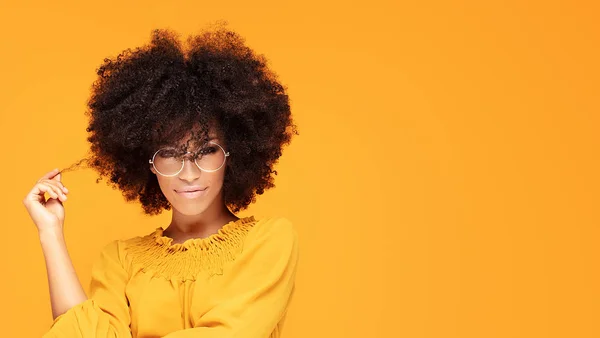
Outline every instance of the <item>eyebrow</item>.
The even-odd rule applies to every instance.
[[[218,140],[218,137],[216,136],[210,136],[209,134],[209,137],[207,141]],[[176,146],[166,144],[162,145],[164,146],[176,148],[178,147]]]

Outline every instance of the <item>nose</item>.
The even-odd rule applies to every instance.
[[[193,158],[184,157],[184,166],[179,175],[178,175],[180,179],[190,182],[192,182],[197,179],[201,175],[201,171],[195,163]]]

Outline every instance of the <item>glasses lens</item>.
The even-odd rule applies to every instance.
[[[219,146],[215,144],[208,143],[201,149],[196,162],[199,167],[204,170],[211,171],[219,169],[223,165],[225,161],[225,153],[223,149]]]
[[[220,169],[223,165],[225,161],[225,151],[219,146],[212,143],[208,143],[197,152],[196,164],[203,170],[208,171],[214,171]],[[164,148],[157,152],[154,158],[154,165],[157,171],[165,175],[174,175],[182,169],[183,165],[183,161],[177,150],[174,148]]]
[[[165,175],[172,175],[178,172],[182,167],[183,163],[181,158],[177,157],[177,150],[169,148],[159,150],[154,159],[154,165],[157,171]]]

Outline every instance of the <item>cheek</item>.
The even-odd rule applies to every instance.
[[[216,197],[222,188],[224,177],[224,171],[222,170],[212,173],[203,173],[203,175],[199,177],[198,184],[209,187],[208,194],[204,198],[204,200],[209,200]],[[173,204],[174,201],[179,200],[180,196],[173,190],[180,186],[185,185],[185,183],[176,177],[170,178],[161,176],[157,176],[159,186],[163,194],[169,202]]]
[[[172,192],[174,193],[172,186],[172,182],[168,178],[160,177],[158,179],[159,186],[164,195],[168,198],[170,197],[170,192]]]

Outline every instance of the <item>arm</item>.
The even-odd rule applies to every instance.
[[[267,338],[277,328],[277,324],[283,319],[294,290],[294,285],[298,259],[298,243],[297,236],[290,222],[284,218],[280,218],[275,222],[254,234],[252,238],[248,238],[242,254],[226,268],[222,277],[223,282],[213,300],[212,306],[206,313],[202,314],[196,319],[194,328],[174,331],[163,338],[225,338],[229,337],[250,338]]]
[[[99,337],[115,337],[124,338],[131,337],[131,332],[129,328],[130,318],[128,304],[125,294],[125,286],[128,279],[128,275],[121,262],[121,249],[118,241],[114,241],[105,246],[92,268],[90,291],[90,298],[80,295],[81,286],[77,280],[80,292],[69,291],[69,287],[74,287],[77,278],[74,271],[69,269],[72,265],[63,246],[55,243],[47,246],[57,251],[48,251],[48,254],[59,252],[60,255],[52,256],[48,255],[47,261],[50,262],[48,275],[53,277],[52,296],[58,300],[56,309],[64,309],[63,313],[56,317],[50,329],[43,337],[47,338],[70,337],[84,338]]]
[[[39,235],[46,266],[52,310],[53,320],[71,308],[85,301],[87,297],[79,281],[67,250],[63,234],[61,230],[40,230]]]
[[[130,337],[128,306],[124,291],[128,275],[122,265],[119,244],[115,241],[105,247],[99,260],[92,270],[91,298],[88,299],[79,281],[68,253],[63,234],[65,211],[62,203],[67,199],[68,189],[61,183],[61,175],[57,168],[41,177],[22,201],[37,228],[45,260],[54,322],[44,337],[124,337]],[[47,201],[45,197],[46,193],[51,197]]]

